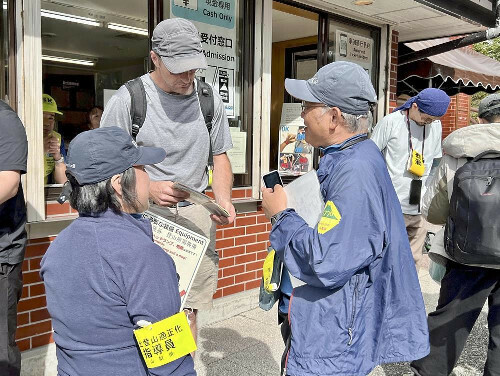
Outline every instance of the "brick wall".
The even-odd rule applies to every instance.
[[[398,48],[399,32],[392,30],[391,47],[391,59],[390,63],[389,84],[389,113],[397,107],[396,101],[397,99],[396,95],[397,87],[397,75],[398,53]]]
[[[455,130],[470,125],[470,96],[460,93],[456,95],[451,97],[450,105],[447,112],[441,120],[442,126],[442,135],[443,139]]]
[[[216,247],[220,255],[218,287],[214,299],[259,287],[262,274],[262,263],[267,254],[267,249],[271,225],[264,215],[259,205],[256,212],[238,214],[234,223],[226,226],[219,226],[216,232]],[[55,237],[39,239],[33,239],[29,241],[23,266],[23,277],[24,281],[23,294],[18,309],[17,344],[22,351],[53,343],[51,321],[46,306],[45,292],[44,287],[39,275],[40,262],[48,247]],[[62,205],[51,202],[46,205],[47,215],[52,218],[66,217],[70,214],[77,215],[67,204]],[[232,195],[234,200],[251,198],[251,189],[234,189]]]

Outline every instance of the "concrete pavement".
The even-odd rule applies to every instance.
[[[276,318],[277,317],[276,306],[271,311],[266,312],[257,307],[257,296],[255,295],[255,307],[229,318],[201,326],[198,339],[198,349],[195,359],[196,369],[199,376],[228,376],[241,375],[252,376],[263,375],[268,376],[279,375],[279,367],[283,346]],[[452,376],[481,376],[485,361],[487,348],[488,334],[486,320],[487,311],[485,307],[472,332],[464,352],[461,357]],[[432,280],[426,270],[420,270],[419,277],[427,311],[433,310],[437,302],[439,291],[439,285]],[[408,363],[398,363],[379,366],[369,376],[396,376],[411,375]]]

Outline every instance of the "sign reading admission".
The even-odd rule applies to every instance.
[[[228,118],[234,118],[238,113],[237,106],[239,102],[235,88],[235,73],[237,68],[236,49],[236,0],[173,0],[171,4],[171,12],[174,17],[180,17],[191,20],[198,29],[208,66],[206,70],[197,75],[211,84],[214,89],[218,91],[223,101]]]

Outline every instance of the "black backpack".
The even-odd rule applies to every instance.
[[[490,150],[482,153],[467,162],[456,171],[453,184],[453,191],[450,202],[450,208],[445,229],[445,248],[448,255],[459,263],[466,264],[500,265],[500,152]],[[496,154],[497,158],[483,158],[488,154]]]
[[[135,141],[140,129],[144,123],[146,117],[147,105],[146,95],[144,85],[141,78],[139,77],[124,83],[129,92],[131,97],[131,108],[132,130],[132,136]],[[207,166],[209,170],[213,170],[213,154],[210,136],[212,128],[212,122],[214,114],[214,99],[212,87],[207,83],[196,78],[197,82],[197,92],[201,109],[209,135],[210,144],[209,145],[209,156]]]

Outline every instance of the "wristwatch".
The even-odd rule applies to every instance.
[[[53,161],[58,164],[65,162],[64,161],[64,157],[61,155],[60,159],[56,160]]]
[[[280,216],[282,212],[282,211],[279,212],[273,215],[270,219],[272,225],[274,225]]]

